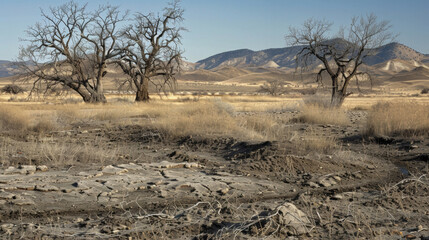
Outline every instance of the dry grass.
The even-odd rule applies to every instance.
[[[31,119],[30,115],[26,112],[22,111],[21,110],[11,106],[7,106],[3,105],[4,106],[0,106],[0,129],[7,130],[24,131],[29,128],[31,123]]]
[[[249,116],[243,117],[241,124],[242,127],[246,129],[251,133],[253,132],[259,134],[263,139],[270,140],[280,140],[284,135],[283,133],[281,124],[278,122],[271,116],[264,114],[263,115],[259,115]]]
[[[307,123],[316,124],[325,124],[342,125],[346,125],[350,122],[344,110],[337,108],[327,108],[323,106],[319,105],[305,105],[302,109],[299,118],[298,116],[298,121]]]
[[[370,135],[377,135],[400,136],[408,137],[413,136],[429,136],[429,105],[412,102],[382,102],[373,106],[369,112],[366,132]]]
[[[313,135],[309,135],[304,137],[298,141],[293,142],[293,144],[297,146],[295,147],[306,153],[313,152],[319,153],[323,153],[327,154],[333,152],[333,150],[337,149],[338,145],[337,139],[334,137],[329,137]]]
[[[41,143],[37,145],[37,151],[39,156],[41,156],[41,161],[50,165],[59,166],[69,165],[73,165],[77,163],[85,164],[92,163],[96,163],[103,164],[106,162],[114,162],[118,155],[118,149],[109,149],[103,145],[93,146],[77,144],[72,144],[64,142],[58,143]]]
[[[231,114],[228,109],[212,102],[199,102],[194,104],[179,105],[175,106],[170,106],[166,109],[160,109],[161,111],[165,111],[169,114],[161,114],[155,119],[153,119],[150,125],[156,128],[166,136],[170,137],[189,136],[228,136],[240,134],[241,130],[238,125],[236,120]]]

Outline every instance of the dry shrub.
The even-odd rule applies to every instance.
[[[42,117],[32,128],[32,129],[34,132],[43,133],[50,132],[55,130],[58,129],[58,125],[56,121],[52,118],[54,117]]]
[[[367,123],[367,134],[372,135],[405,136],[403,137],[418,136],[429,136],[429,105],[421,104],[414,102],[382,102],[373,106],[369,112]]]
[[[306,153],[310,152],[327,153],[325,154],[330,153],[335,149],[337,148],[338,144],[336,138],[323,136],[310,135],[305,137],[294,143],[296,146],[296,148],[305,151]]]
[[[268,140],[277,140],[280,136],[282,131],[280,131],[280,126],[275,120],[273,117],[266,115],[256,115],[252,116],[247,116],[243,118],[241,126],[242,126],[249,131],[251,132],[248,133],[254,132],[261,136],[263,139]]]
[[[301,122],[316,124],[327,124],[342,125],[346,125],[350,122],[344,110],[337,108],[329,108],[319,105],[304,105],[300,115],[297,119]]]
[[[117,109],[103,109],[97,113],[93,116],[94,119],[100,121],[114,121],[119,119],[124,116],[121,111],[120,111]]]
[[[31,117],[28,113],[23,111],[17,107],[13,106],[0,106],[0,129],[9,130],[15,130],[24,131],[30,127],[31,121]]]
[[[17,95],[15,94],[23,93],[24,91],[25,90],[21,87],[17,85],[13,84],[9,84],[5,86],[1,89],[0,88],[0,92],[12,94],[13,94]]]
[[[220,105],[213,102],[200,102],[196,103],[176,106],[172,106],[168,109],[164,109],[164,111],[168,111],[168,115],[162,115],[153,121],[151,125],[155,127],[167,137],[190,136],[188,135],[201,136],[221,136],[234,134],[240,132],[240,129],[235,119],[228,113],[228,109],[224,109]]]
[[[46,162],[50,165],[58,166],[67,165],[73,165],[79,163],[83,164],[94,163],[103,164],[106,162],[113,162],[117,157],[118,149],[107,149],[107,147],[99,146],[82,145],[74,144],[63,142],[57,143],[41,143],[38,147],[43,162]]]

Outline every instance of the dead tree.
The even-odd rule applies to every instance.
[[[174,89],[176,82],[175,75],[180,71],[181,52],[180,48],[181,40],[181,33],[184,29],[180,25],[183,20],[183,14],[184,10],[179,6],[179,2],[175,1],[165,8],[162,16],[152,13],[145,15],[141,13],[135,14],[133,23],[126,28],[123,32],[124,43],[120,50],[122,53],[121,57],[117,62],[125,74],[129,76],[129,79],[135,87],[136,93],[135,101],[149,101],[149,85],[150,81],[159,91],[165,91],[167,88]]]
[[[33,84],[31,93],[47,92],[56,88],[66,88],[76,91],[87,103],[106,102],[103,86],[103,79],[107,73],[106,69],[109,61],[120,54],[115,48],[119,32],[118,24],[125,19],[125,15],[121,15],[117,7],[103,6],[93,12],[88,12],[85,5],[80,7],[76,2],[71,1],[59,7],[51,7],[48,12],[42,11],[43,21],[31,26],[26,32],[28,36],[25,40],[30,43],[21,50],[19,61],[27,64],[21,64],[21,68],[27,73],[28,78]]]
[[[262,85],[261,85],[259,90],[257,91],[263,93],[267,93],[273,96],[277,96],[277,95],[285,92],[285,82],[281,80],[277,79],[273,80],[269,80]]]
[[[337,107],[341,106],[345,98],[351,94],[347,89],[352,79],[359,80],[359,76],[367,75],[366,72],[359,71],[359,67],[363,64],[366,57],[372,55],[376,49],[394,38],[391,32],[389,31],[391,27],[387,21],[377,21],[377,17],[373,14],[352,18],[349,29],[341,29],[338,34],[337,38],[332,38],[329,34],[332,24],[326,21],[310,19],[306,21],[300,29],[290,27],[289,32],[286,38],[292,46],[298,46],[303,45],[302,49],[297,55],[297,65],[304,68],[315,62],[321,62],[323,67],[317,72],[317,81],[321,81],[323,72],[329,74],[332,89],[331,102],[331,107]]]

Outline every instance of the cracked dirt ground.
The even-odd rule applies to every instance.
[[[98,123],[76,126],[71,130],[51,132],[35,136],[16,137],[2,134],[3,146],[14,146],[15,150],[4,155],[9,157],[9,163],[0,169],[0,183],[1,235],[6,238],[41,239],[221,239],[297,239],[400,239],[413,237],[424,239],[429,236],[428,160],[429,144],[428,139],[377,138],[363,138],[360,134],[361,122],[367,117],[363,111],[349,111],[350,125],[343,126],[297,123],[289,124],[295,139],[305,138],[309,132],[325,137],[335,136],[341,144],[335,151],[323,153],[305,152],[297,145],[288,140],[272,141],[244,141],[229,137],[194,137],[188,136],[164,140],[156,130],[133,124],[104,127]],[[113,148],[126,147],[129,155],[118,151],[111,154],[116,156],[102,162],[63,164],[51,164],[22,150],[34,143],[33,137],[41,142],[53,143],[61,141],[67,146],[72,144],[105,143]],[[293,111],[265,113],[276,119],[292,119],[297,113]]]

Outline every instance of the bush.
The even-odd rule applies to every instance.
[[[429,105],[420,104],[413,102],[382,102],[373,106],[369,112],[367,123],[367,134],[372,135],[405,136],[405,137],[416,136],[425,136],[429,135]]]
[[[25,92],[23,91],[25,90],[21,87],[17,85],[13,84],[9,84],[5,86],[1,89],[1,92],[6,93],[13,94],[17,94]]]
[[[29,128],[31,121],[30,122],[31,116],[27,113],[22,111],[22,110],[12,106],[0,106],[0,129],[7,130],[25,130]]]
[[[429,92],[429,88],[425,88],[421,90],[421,94],[428,94]]]
[[[296,120],[300,122],[308,123],[313,124],[325,124],[342,125],[346,125],[350,123],[349,119],[344,111],[338,108],[333,108],[325,107],[321,105],[305,105],[302,109],[300,114]]]

